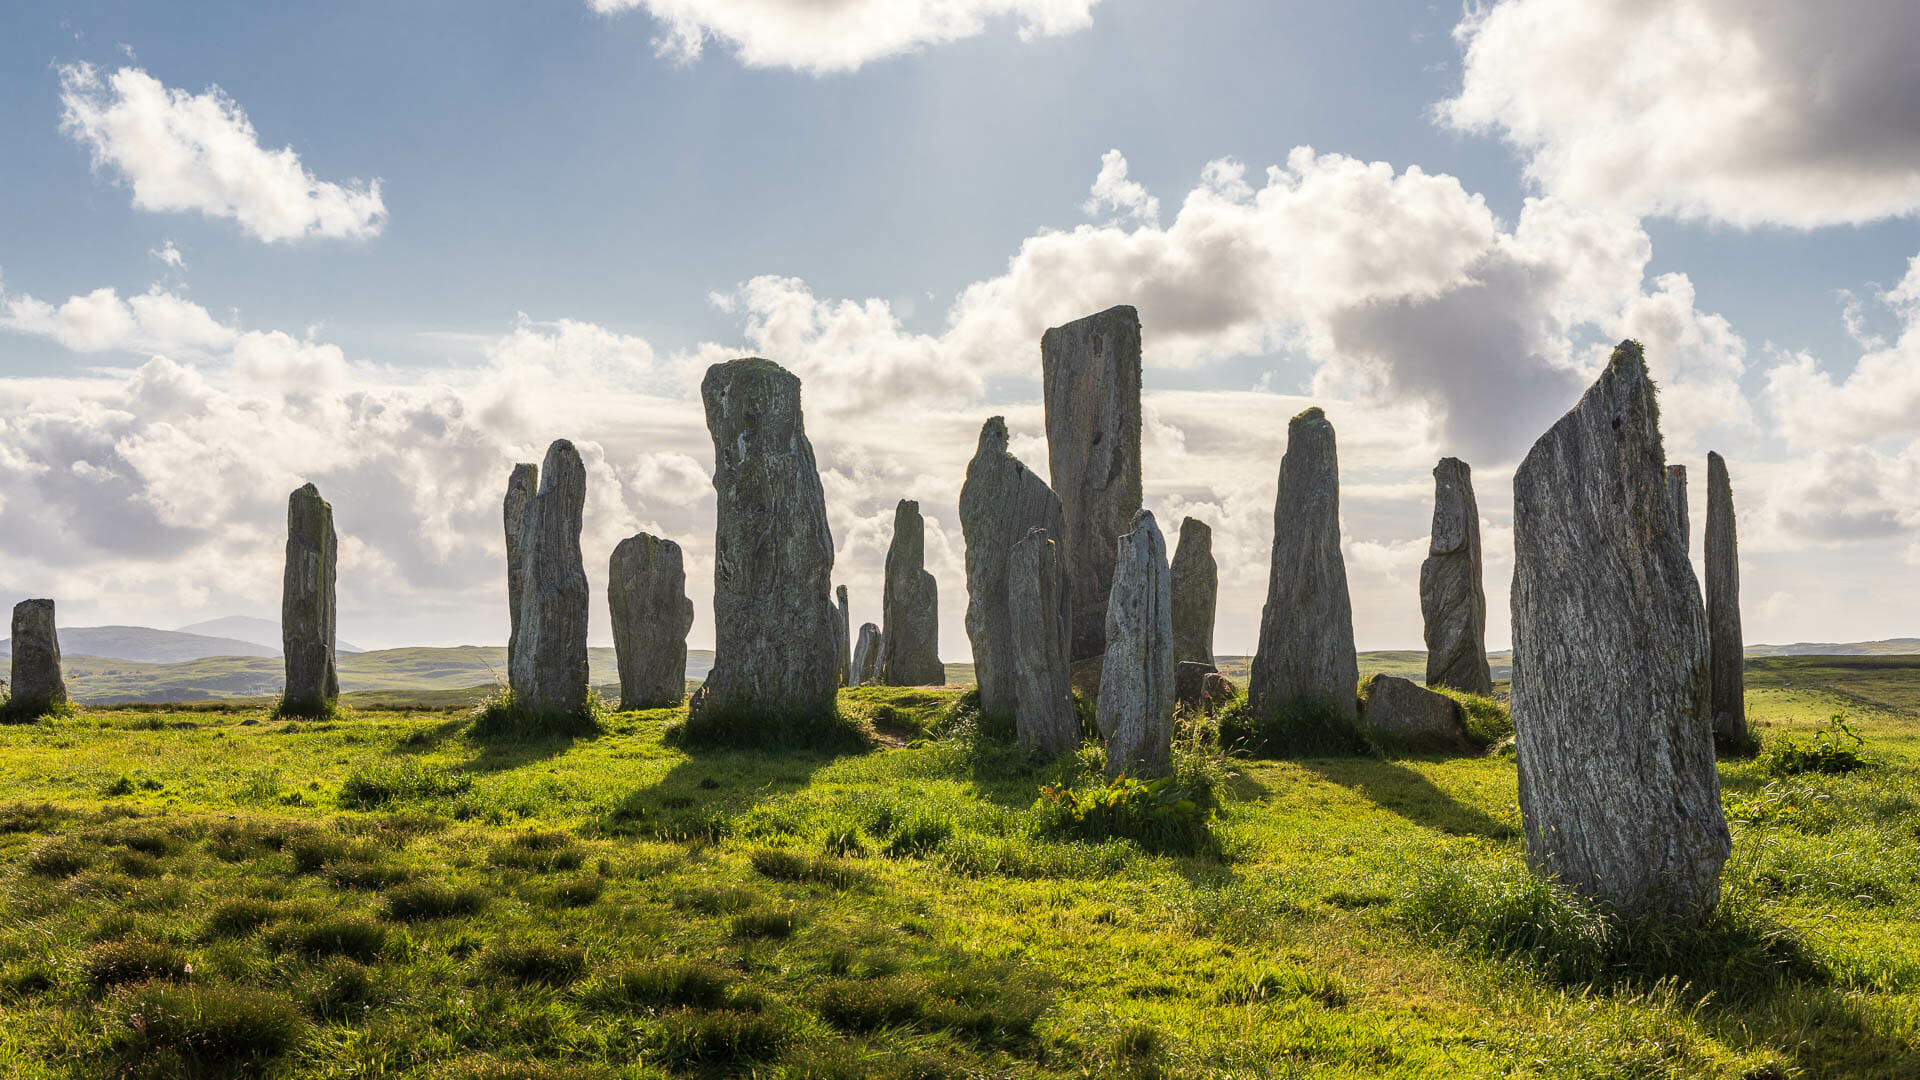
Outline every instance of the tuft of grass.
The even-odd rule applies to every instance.
[[[719,1066],[773,1058],[794,1036],[793,1025],[784,1017],[744,1011],[682,1009],[666,1013],[657,1019],[652,1031],[652,1043],[655,1050],[667,1063],[680,1067]]]
[[[580,978],[585,971],[585,950],[540,940],[508,940],[495,943],[482,957],[481,966],[488,973],[523,984],[565,986]]]
[[[238,986],[180,986],[150,982],[127,991],[108,1008],[110,1032],[107,1042],[109,1053],[123,1063],[128,1074],[160,1077],[194,1075],[258,1075],[258,1067],[294,1048],[308,1029],[298,1010],[284,998]]]
[[[332,1020],[346,1019],[375,1001],[379,994],[378,981],[372,969],[345,956],[334,956],[322,963],[306,986],[304,1000],[308,1010],[321,1019]]]
[[[751,853],[750,861],[755,870],[771,879],[791,882],[820,884],[835,890],[843,890],[866,881],[867,875],[839,859],[811,856],[785,849],[762,848]]]
[[[345,719],[350,714],[335,701],[324,698],[302,699],[291,699],[284,696],[278,700],[269,714],[269,718],[275,720],[287,720],[333,722]]]
[[[369,962],[377,957],[386,944],[388,930],[380,924],[360,916],[343,915],[320,918],[292,920],[275,927],[269,936],[273,946],[285,952],[296,952],[309,957],[345,956],[363,962]]]
[[[1252,757],[1293,759],[1300,758],[1370,756],[1371,751],[1364,737],[1346,715],[1327,702],[1291,701],[1271,710],[1259,711],[1252,708],[1243,694],[1217,712],[1218,742],[1223,750]]]
[[[374,810],[401,801],[451,797],[466,794],[473,786],[473,777],[463,774],[450,774],[442,770],[430,768],[410,759],[395,765],[379,765],[356,770],[343,781],[338,798],[339,804],[347,809]]]
[[[1506,704],[1493,698],[1444,687],[1428,687],[1452,699],[1460,705],[1464,714],[1467,739],[1475,746],[1484,750],[1513,735],[1514,729],[1510,711]]]
[[[92,865],[95,858],[95,851],[70,838],[58,838],[42,844],[31,852],[24,861],[25,870],[36,876],[53,879],[62,879],[71,877]]]
[[[798,927],[798,918],[793,910],[764,909],[756,911],[748,911],[736,916],[730,924],[733,936],[747,938],[782,939],[790,937]]]
[[[489,852],[488,863],[499,867],[533,873],[547,873],[578,870],[585,858],[570,835],[557,832],[530,831],[517,834],[508,843],[494,846]]]
[[[511,690],[503,688],[474,708],[467,733],[470,738],[481,740],[508,740],[559,737],[581,738],[597,735],[604,731],[613,711],[597,693],[589,691],[585,710],[577,714],[545,709],[534,709],[517,702]]]
[[[432,882],[419,881],[400,885],[383,895],[384,915],[394,921],[414,921],[471,916],[483,910],[490,899],[485,890],[475,887],[451,887]]]
[[[610,1010],[640,1007],[660,1009],[681,1008],[706,1010],[729,1009],[745,1012],[758,1012],[765,1006],[758,994],[741,989],[736,978],[724,970],[710,964],[688,961],[670,961],[624,968],[596,982],[583,996],[595,1007]]]
[[[541,901],[555,908],[580,908],[589,906],[598,901],[605,888],[605,878],[597,874],[586,874],[557,883],[541,895]]]
[[[1148,781],[1122,776],[1104,784],[1077,788],[1060,785],[1044,785],[1032,809],[1042,833],[1096,842],[1126,838],[1153,852],[1195,856],[1218,851],[1212,828],[1216,810],[1209,792],[1195,792],[1178,784],[1178,778],[1171,775]]]
[[[0,807],[0,834],[29,833],[50,831],[71,817],[71,813],[49,802],[34,803],[12,803]]]
[[[214,938],[234,938],[248,935],[274,919],[279,913],[278,907],[268,900],[254,897],[241,897],[222,901],[214,907],[205,924],[206,936]]]
[[[184,980],[192,969],[189,959],[180,949],[168,944],[139,940],[123,940],[99,943],[86,951],[81,960],[82,975],[90,989],[97,993],[123,984],[153,980]]]
[[[773,714],[742,710],[721,711],[708,709],[691,714],[688,720],[669,729],[666,738],[668,743],[689,751],[735,750],[802,751],[831,755],[864,753],[873,747],[872,735],[857,718],[834,712],[813,715]]]

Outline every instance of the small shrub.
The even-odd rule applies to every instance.
[[[1198,854],[1216,849],[1212,828],[1214,813],[1210,800],[1200,799],[1170,776],[1148,781],[1123,776],[1099,787],[1076,789],[1060,785],[1044,786],[1034,807],[1042,832],[1097,842],[1117,838],[1130,839],[1151,851],[1179,854]]]
[[[289,1051],[303,1036],[307,1025],[291,1002],[269,994],[237,987],[178,986],[152,983],[130,989],[110,1009],[112,1032],[109,1038],[109,1051],[131,1066],[139,1066],[156,1076],[191,1074],[199,1068],[220,1068],[236,1074]]]
[[[1263,712],[1252,709],[1243,695],[1222,709],[1217,716],[1219,746],[1226,751],[1268,758],[1368,756],[1369,746],[1347,715],[1327,702],[1293,701],[1273,710]]]
[[[272,935],[273,944],[283,951],[297,952],[310,957],[345,956],[364,962],[372,961],[385,946],[387,931],[384,926],[362,917],[348,915],[290,922],[277,927]]]
[[[99,943],[86,951],[80,964],[86,983],[96,993],[122,984],[155,980],[177,981],[186,978],[192,968],[187,956],[176,947],[161,943],[136,940]]]
[[[1854,731],[1843,714],[1837,713],[1817,730],[1811,743],[1803,744],[1789,737],[1779,737],[1768,741],[1757,756],[1757,764],[1763,773],[1777,778],[1811,773],[1834,775],[1850,773],[1868,766],[1868,761],[1858,752],[1865,746],[1865,739]]]
[[[837,890],[846,889],[865,880],[865,875],[842,860],[809,856],[786,849],[761,849],[753,852],[750,861],[755,870],[767,877],[777,880],[804,883],[818,883]]]
[[[574,844],[573,838],[564,833],[531,831],[518,834],[506,844],[493,846],[487,859],[491,865],[533,873],[546,873],[578,870],[584,860],[584,855]]]
[[[682,1067],[725,1064],[773,1057],[792,1036],[790,1025],[781,1018],[758,1013],[729,1010],[701,1011],[688,1009],[670,1012],[660,1017],[652,1030],[653,1045],[657,1053],[670,1064]]]
[[[735,917],[731,925],[732,934],[737,937],[753,938],[782,939],[790,937],[797,928],[797,918],[794,911],[766,909],[746,912]]]
[[[451,887],[431,882],[414,882],[402,885],[386,893],[383,899],[385,916],[396,921],[412,921],[470,916],[482,910],[490,900],[485,890],[475,887]]]
[[[62,838],[44,843],[27,856],[24,862],[25,869],[33,875],[53,879],[69,878],[92,865],[95,852],[73,840]]]
[[[207,919],[206,932],[208,936],[218,938],[240,937],[250,934],[276,917],[279,909],[271,902],[260,898],[242,897],[223,901],[217,904]]]
[[[585,971],[585,950],[541,941],[505,941],[496,943],[482,958],[482,967],[490,973],[523,984],[564,986],[578,979]]]

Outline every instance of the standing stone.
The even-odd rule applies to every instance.
[[[1532,869],[1606,902],[1623,916],[1702,917],[1718,902],[1720,869],[1730,850],[1711,735],[1705,622],[1699,589],[1668,500],[1657,404],[1639,343],[1628,340],[1616,348],[1606,370],[1573,409],[1536,442],[1514,476],[1513,713],[1527,859]]]
[[[537,492],[539,470],[537,464],[521,463],[514,466],[503,503],[505,542],[507,556],[510,629],[508,648],[508,670],[510,675],[513,668],[513,658],[517,655],[520,635],[520,595],[525,579],[525,558],[521,547],[527,510]]]
[[[1192,516],[1182,520],[1176,551],[1171,565],[1174,656],[1176,663],[1193,662],[1211,667],[1214,663],[1213,640],[1217,601],[1218,576],[1216,563],[1211,553],[1211,528]]]
[[[55,623],[55,602],[51,599],[28,599],[18,603],[13,610],[11,632],[11,697],[6,711],[11,718],[25,720],[39,718],[53,707],[68,702]]]
[[[621,690],[621,710],[635,710],[677,706],[685,696],[687,647],[686,638],[694,619],[694,604],[686,595],[682,552],[678,544],[642,532],[617,544],[610,559],[608,598]]]
[[[1171,581],[1164,540],[1151,513],[1142,508],[1135,513],[1133,529],[1118,540],[1112,588],[1106,616],[1105,651],[1096,714],[1099,729],[1106,738],[1108,777],[1163,771],[1170,761],[1174,704]]]
[[[282,624],[285,688],[279,711],[294,715],[315,715],[327,712],[339,698],[336,662],[336,569],[337,541],[330,507],[310,482],[290,494],[283,585]]]
[[[845,585],[836,586],[836,605],[838,624],[838,667],[839,685],[844,686],[851,685],[852,666],[851,653],[851,629],[848,591]]]
[[[1263,613],[1259,643],[1250,674],[1248,704],[1256,712],[1269,713],[1294,705],[1330,710],[1334,717],[1351,725],[1355,721],[1358,673],[1349,594],[1340,545],[1338,467],[1334,428],[1316,406],[1290,420],[1287,446],[1280,465],[1268,596]]]
[[[1375,745],[1390,752],[1467,754],[1474,750],[1466,732],[1464,711],[1460,704],[1447,696],[1422,687],[1411,680],[1383,674],[1374,675],[1368,682],[1365,707],[1361,715],[1362,728]]]
[[[924,523],[917,501],[903,499],[897,503],[892,540],[886,557],[883,599],[883,632],[879,682],[885,685],[902,686],[944,685],[944,667],[938,657],[938,607],[936,579],[924,569]]]
[[[711,366],[702,382],[702,398],[715,453],[714,484],[717,496],[714,586],[716,657],[711,673],[690,704],[690,723],[724,725],[732,714],[799,719],[832,715],[837,705],[838,621],[831,581],[834,553],[819,474],[803,422],[800,379],[769,360],[748,357]]]
[[[520,632],[510,660],[510,682],[516,704],[535,716],[586,716],[589,687],[587,641],[589,590],[580,545],[586,487],[585,467],[574,445],[564,438],[552,442],[539,471],[539,490],[526,506],[521,541],[522,581],[519,606]]]
[[[1117,538],[1131,529],[1134,514],[1142,505],[1141,454],[1141,329],[1135,308],[1120,306],[1046,331],[1042,340],[1044,395],[1051,481],[1062,501],[1065,525],[1064,549],[1071,591],[1071,654],[1075,662],[1103,655],[1107,603],[1114,573]]]
[[[876,624],[866,623],[860,627],[858,639],[852,655],[852,685],[868,685],[878,681],[878,667],[883,641],[882,632]]]
[[[1044,529],[1035,528],[1009,550],[1007,569],[1007,609],[1012,637],[1011,650],[1016,697],[1015,718],[1019,743],[1055,755],[1075,748],[1080,742],[1079,724],[1070,690],[1067,627],[1063,613],[1066,588],[1063,563],[1057,544]]]
[[[1430,687],[1445,687],[1489,697],[1494,689],[1485,647],[1486,604],[1482,580],[1483,564],[1477,505],[1469,466],[1457,458],[1443,458],[1434,469],[1435,495],[1429,555],[1421,567],[1420,596],[1427,653],[1426,683]]]
[[[1048,533],[1059,556],[1058,633],[1067,634],[1071,595],[1065,553],[1059,549],[1066,530],[1061,501],[1050,487],[1007,450],[1008,434],[1003,418],[995,416],[985,422],[960,495],[959,514],[966,550],[968,601],[965,623],[972,649],[981,711],[987,715],[1009,716],[1017,710],[1018,663],[1012,642],[1013,629],[1009,616],[1009,558],[1011,549],[1037,527]]]
[[[1219,673],[1213,664],[1190,661],[1177,661],[1175,668],[1175,702],[1178,707],[1190,710],[1202,709],[1206,702],[1206,689],[1209,679]],[[1176,641],[1178,631],[1176,622]]]
[[[1669,507],[1683,550],[1690,548],[1690,529],[1686,466],[1677,464],[1666,467],[1666,493],[1669,503]]]
[[[1716,741],[1730,752],[1749,753],[1753,749],[1744,708],[1744,646],[1739,603],[1739,568],[1735,517],[1726,462],[1716,451],[1708,454],[1708,509],[1704,543],[1710,668],[1710,705]]]

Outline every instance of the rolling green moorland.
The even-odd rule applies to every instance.
[[[1920,656],[1824,656],[1750,659],[1748,708],[1767,747],[1758,759],[1720,764],[1733,844],[1720,912],[1700,929],[1625,925],[1527,874],[1521,857],[1514,763],[1490,720],[1480,758],[1258,757],[1231,708],[1227,750],[1205,720],[1187,725],[1175,777],[1157,787],[1103,788],[1094,747],[1054,761],[1028,759],[971,711],[962,689],[855,689],[841,703],[861,738],[838,752],[743,753],[683,746],[680,709],[608,715],[593,737],[490,740],[473,735],[467,708],[384,710],[362,701],[334,721],[275,721],[264,706],[93,709],[0,733],[0,1072],[11,1077],[178,1076],[540,1078],[661,1077],[1920,1077]]]

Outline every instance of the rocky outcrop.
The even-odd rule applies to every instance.
[[[852,651],[850,613],[848,592],[845,585],[838,585],[836,589],[836,608],[838,623],[838,679],[841,686],[851,685],[852,663]]]
[[[1351,725],[1355,719],[1358,672],[1349,595],[1339,532],[1339,476],[1334,429],[1317,406],[1300,413],[1289,423],[1288,444],[1280,466],[1268,596],[1263,612],[1258,649],[1252,665],[1248,696],[1249,707],[1264,714],[1294,707],[1325,712],[1330,722]]]
[[[1194,517],[1185,517],[1181,524],[1178,542],[1171,566],[1174,655],[1176,663],[1192,662],[1210,666],[1214,663],[1213,638],[1217,601],[1218,576],[1216,564],[1211,552],[1211,528]]]
[[[1464,710],[1452,698],[1425,688],[1407,679],[1377,673],[1366,683],[1365,706],[1361,713],[1361,728],[1372,744],[1390,752],[1466,754],[1474,750],[1466,732]]]
[[[965,623],[972,650],[982,713],[1009,716],[1016,711],[1018,679],[1009,614],[1008,562],[1011,548],[1038,527],[1052,539],[1066,536],[1061,502],[1051,489],[1007,450],[1008,434],[1003,418],[995,416],[983,425],[976,453],[969,465],[959,501],[959,514],[966,550],[968,602]],[[1058,619],[1065,634],[1071,593],[1064,553],[1055,539],[1056,551],[1062,558]]]
[[[867,623],[861,626],[857,642],[852,653],[852,685],[869,685],[878,682],[879,660],[883,644],[883,637],[879,625]]]
[[[294,715],[317,715],[329,711],[339,697],[336,661],[336,575],[337,543],[331,509],[311,482],[290,494],[283,580],[282,626],[285,685],[279,711]]]
[[[892,540],[886,557],[883,598],[883,631],[879,681],[884,685],[905,686],[944,685],[944,667],[938,656],[938,604],[936,579],[924,568],[924,523],[917,501],[903,499],[897,503]]]
[[[1141,508],[1134,515],[1133,528],[1119,540],[1106,623],[1106,644],[1095,716],[1107,744],[1108,776],[1148,774],[1164,770],[1170,762],[1174,701],[1170,570],[1163,538],[1151,513]]]
[[[1513,707],[1520,799],[1529,865],[1626,915],[1700,918],[1714,907],[1731,841],[1721,807],[1708,704],[1705,611],[1669,500],[1655,392],[1638,342],[1618,346],[1605,371],[1574,408],[1537,441],[1514,476]]]
[[[587,638],[589,591],[580,545],[586,489],[585,466],[572,442],[560,438],[551,443],[539,472],[539,488],[525,508],[520,545],[522,581],[519,597],[519,634],[509,661],[509,678],[516,705],[535,717],[581,717],[588,714],[588,667]]]
[[[636,710],[678,706],[685,696],[687,649],[687,635],[694,621],[694,605],[686,593],[682,550],[675,542],[640,533],[619,543],[610,557],[608,599],[621,691],[621,710]]]
[[[510,627],[508,646],[508,666],[510,674],[518,650],[520,634],[520,596],[525,580],[525,556],[522,549],[527,510],[537,492],[539,467],[531,462],[514,465],[503,502],[503,519],[507,560]]]
[[[1015,719],[1019,743],[1053,755],[1073,749],[1080,743],[1080,730],[1069,685],[1067,624],[1063,616],[1066,582],[1058,546],[1044,529],[1034,529],[1010,550],[1008,562],[1008,610],[1010,617],[1016,698]]]
[[[1744,645],[1740,611],[1738,546],[1735,516],[1726,463],[1716,451],[1708,454],[1708,508],[1704,542],[1709,653],[1710,709],[1716,741],[1730,752],[1749,753],[1753,748],[1744,707]]]
[[[29,720],[42,716],[51,709],[68,701],[55,622],[55,602],[51,599],[27,599],[16,604],[12,612],[10,697],[5,710],[9,720]]]
[[[1042,371],[1051,481],[1062,502],[1065,523],[1064,544],[1071,594],[1071,652],[1075,661],[1103,654],[1106,610],[1114,571],[1117,539],[1132,528],[1133,515],[1142,505],[1141,456],[1141,329],[1135,308],[1120,306],[1046,331],[1042,340]]]
[[[1482,580],[1483,564],[1477,505],[1468,464],[1451,457],[1442,459],[1434,469],[1435,497],[1429,553],[1420,570],[1420,597],[1427,654],[1426,684],[1431,687],[1446,687],[1484,696],[1492,694],[1493,685],[1485,647],[1486,604]]]
[[[837,704],[838,617],[832,595],[833,548],[818,471],[802,418],[800,380],[771,361],[750,357],[711,366],[702,382],[702,396],[715,454],[714,484],[717,496],[714,599],[716,647],[715,666],[690,705],[690,724],[724,724],[730,714],[796,718],[831,715]]]

